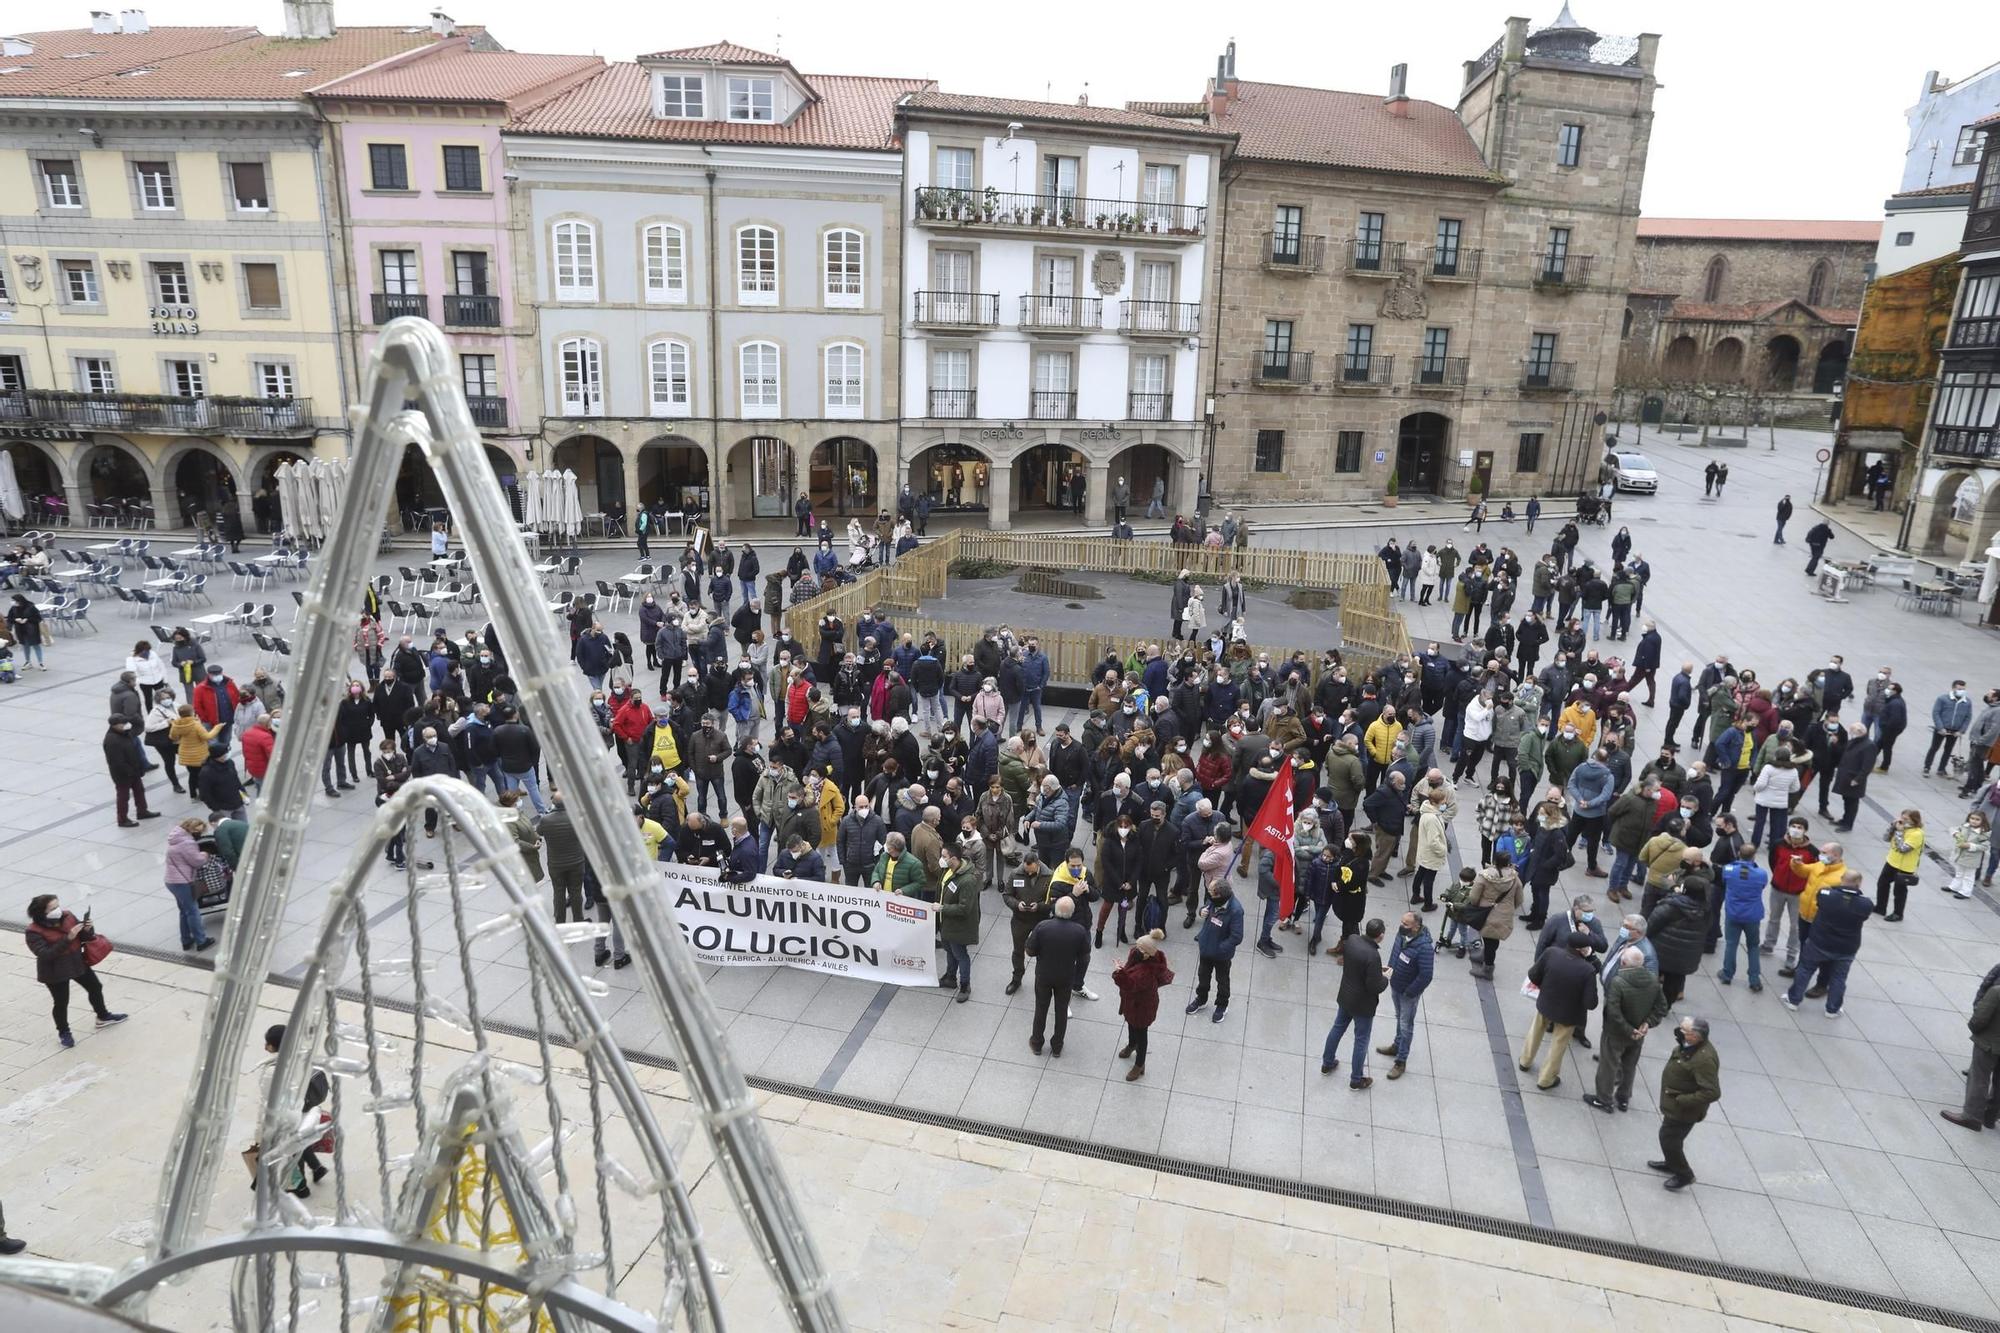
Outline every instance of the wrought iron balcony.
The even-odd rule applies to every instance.
[[[1415,361],[1411,382],[1416,388],[1461,388],[1466,384],[1469,358],[1419,356]]]
[[[1102,328],[1102,298],[1067,295],[1028,295],[1020,298],[1019,327],[1026,329],[1062,332],[1081,332]]]
[[[1346,241],[1346,268],[1350,273],[1393,277],[1404,268],[1405,242],[1371,241],[1356,236]]]
[[[1477,280],[1480,270],[1482,250],[1457,248],[1448,249],[1432,246],[1427,254],[1425,263],[1429,275],[1433,280],[1473,282]]]
[[[1200,332],[1200,303],[1147,300],[1127,300],[1122,303],[1119,331],[1133,336],[1192,337]]]
[[[1984,317],[1956,320],[1951,326],[1948,346],[1955,349],[2000,347],[2000,318]]]
[[[193,397],[115,393],[85,393],[32,389],[17,389],[0,393],[0,419],[40,423],[90,430],[233,435],[255,437],[311,435],[315,428],[309,398]]]
[[[1393,375],[1393,356],[1376,354],[1342,354],[1336,384],[1352,388],[1376,388],[1388,386]]]
[[[1252,371],[1256,383],[1274,387],[1307,385],[1312,382],[1313,352],[1275,352],[1266,350],[1255,354]]]
[[[1933,431],[1933,453],[1955,457],[1981,459],[2000,459],[2000,427],[1984,426],[1978,427],[1936,426]]]
[[[1261,263],[1266,270],[1278,273],[1309,274],[1317,272],[1323,265],[1326,239],[1325,235],[1300,235],[1273,231],[1262,234]]]
[[[913,322],[920,325],[960,328],[988,328],[997,326],[1000,294],[950,291],[916,291]]]
[[[467,402],[474,423],[481,428],[504,429],[508,426],[507,400],[501,396],[467,395]]]
[[[1561,255],[1545,253],[1539,258],[1535,282],[1537,286],[1567,290],[1583,287],[1588,284],[1595,256],[1570,253]]]
[[[1172,393],[1160,392],[1135,392],[1129,394],[1128,419],[1134,421],[1163,422],[1171,417]]]
[[[934,388],[929,390],[929,417],[936,419],[973,419],[976,415],[976,389],[940,389]]]
[[[385,324],[398,317],[411,316],[429,318],[428,298],[421,294],[397,294],[377,292],[371,296],[374,320],[377,325]]]
[[[447,326],[498,328],[502,325],[500,299],[495,294],[476,294],[470,295],[448,294],[444,298],[444,319]]]
[[[1569,391],[1574,385],[1575,363],[1547,361],[1530,358],[1522,362],[1520,388],[1531,390]]]
[[[1032,390],[1030,394],[1030,418],[1038,420],[1070,420],[1075,419],[1076,391]]]
[[[916,219],[922,225],[941,227],[957,226],[1038,231],[1092,232],[1153,236],[1164,239],[1191,240],[1205,235],[1206,207],[1196,205],[1141,202],[1049,194],[1003,192],[993,188],[977,191],[922,185],[914,191]]]

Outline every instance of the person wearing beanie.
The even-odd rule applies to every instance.
[[[1134,1062],[1126,1077],[1128,1083],[1144,1077],[1149,1030],[1158,1015],[1160,990],[1173,982],[1174,976],[1160,947],[1164,937],[1163,929],[1156,928],[1138,936],[1124,964],[1113,970],[1112,979],[1120,994],[1119,1012],[1128,1026],[1128,1039],[1118,1058],[1131,1058]]]

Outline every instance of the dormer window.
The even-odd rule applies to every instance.
[[[705,79],[701,74],[686,75],[660,75],[659,80],[661,95],[661,114],[663,118],[699,120],[705,118]]]
[[[728,118],[733,121],[760,122],[772,122],[775,118],[775,81],[770,78],[742,77],[732,76],[727,79],[728,105]]]

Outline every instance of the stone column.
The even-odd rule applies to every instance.
[[[989,530],[1004,531],[1011,529],[1011,515],[1012,465],[1008,464],[992,464],[989,473],[988,501],[989,505]]]
[[[1087,466],[1086,504],[1085,519],[1087,526],[1093,529],[1107,528],[1110,521],[1109,493],[1111,470],[1109,465],[1092,462]]]
[[[706,447],[709,459],[709,480],[710,502],[708,512],[713,540],[719,544],[729,533],[729,515],[727,511],[727,493],[731,488],[725,484],[727,457],[719,442],[711,438]]]
[[[1192,520],[1199,500],[1198,485],[1201,471],[1199,462],[1186,462],[1175,459],[1168,493],[1169,523],[1173,514],[1185,515]]]

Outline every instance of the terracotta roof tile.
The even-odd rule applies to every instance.
[[[784,66],[791,63],[781,56],[759,51],[723,40],[712,44],[663,51],[641,56],[641,60],[675,60],[706,61],[727,64]]]
[[[1718,322],[1757,322],[1787,307],[1798,306],[1824,322],[1835,325],[1851,325],[1858,321],[1860,313],[1858,309],[1814,307],[1793,299],[1778,299],[1761,302],[1743,303],[1711,303],[1676,300],[1666,318]]]
[[[160,100],[289,100],[302,97],[308,89],[440,39],[425,28],[378,27],[342,29],[331,39],[304,41],[264,35],[253,28],[157,28],[145,34],[96,34],[83,29],[24,34],[36,48],[33,56],[9,57],[5,63],[21,72],[0,76],[0,97]],[[482,29],[460,28],[462,37],[480,33]]]
[[[1890,196],[1891,199],[1902,199],[1926,197],[1939,197],[1957,195],[1970,195],[1972,188],[1970,183],[1936,186],[1898,192]]]
[[[915,94],[904,103],[909,109],[942,113],[959,113],[981,116],[1002,116],[1177,133],[1216,134],[1214,130],[1163,116],[1125,108],[979,96],[930,90]]]
[[[1881,222],[1874,221],[1747,219],[1656,218],[1641,217],[1636,225],[1639,239],[1717,239],[1875,243],[1880,239]]]
[[[544,100],[551,88],[560,93],[574,77],[603,68],[601,57],[465,51],[406,62],[383,69],[365,70],[314,90],[324,97],[411,101],[483,101],[501,103]]]
[[[1205,101],[1145,101],[1129,100],[1124,104],[1127,110],[1179,119],[1190,117],[1206,118],[1208,107]]]
[[[894,148],[893,118],[896,102],[906,95],[932,86],[927,80],[831,75],[802,75],[818,98],[784,125],[705,120],[660,119],[652,114],[648,72],[637,64],[615,63],[584,83],[514,118],[508,128],[510,133],[698,143],[722,143],[886,151]]]
[[[1245,158],[1499,182],[1454,111],[1437,104],[1410,98],[1403,105],[1408,115],[1393,114],[1380,96],[1238,80],[1237,93],[1216,127],[1239,135],[1236,155]]]

